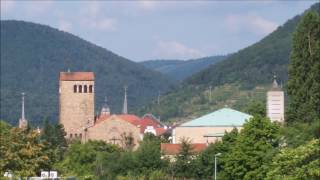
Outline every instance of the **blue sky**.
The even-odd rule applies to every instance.
[[[258,41],[288,20],[308,8],[317,1],[249,1],[159,1],[65,1],[27,1],[1,0],[1,20],[11,19],[29,21],[47,25],[71,33],[134,61],[140,61],[152,59],[189,59],[235,52]]]

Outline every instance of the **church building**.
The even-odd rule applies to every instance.
[[[64,125],[67,139],[79,139],[83,142],[90,140],[102,140],[109,143],[116,144],[124,148],[136,149],[139,145],[139,143],[143,138],[144,133],[152,133],[157,136],[160,136],[167,131],[167,127],[161,123],[151,115],[147,115],[142,118],[132,114],[128,114],[127,99],[127,87],[125,87],[125,91],[122,114],[112,114],[106,98],[99,115],[95,117],[94,114],[94,99],[95,95],[94,88],[94,72],[61,72],[60,75],[59,89],[60,99],[60,118],[59,122]]]

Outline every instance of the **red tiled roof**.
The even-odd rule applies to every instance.
[[[101,115],[97,117],[95,123],[96,124],[108,119],[112,116],[110,115]]]
[[[165,143],[161,143],[161,150],[164,154],[169,155],[175,155],[179,153],[180,152],[181,144],[175,144]],[[191,144],[192,152],[193,153],[199,153],[206,149],[207,148],[207,144],[197,143],[193,144]]]
[[[166,131],[167,133],[167,129],[160,127],[162,128],[158,128],[154,129],[156,130],[156,136],[158,136],[163,135]]]
[[[142,118],[141,121],[141,125],[144,126],[149,126],[160,127],[162,126],[161,123],[154,119],[148,116],[146,116]]]
[[[119,114],[121,115],[116,115],[117,117],[122,119],[136,126],[140,125],[140,121],[141,121],[139,117],[135,115],[129,114]]]
[[[144,132],[147,127],[148,126],[152,126],[154,129],[162,127],[162,125],[156,120],[149,116],[145,116],[141,119],[140,123],[141,127],[140,129],[140,133],[144,133]],[[157,134],[158,136],[158,133]]]
[[[92,72],[60,72],[60,81],[93,81],[94,79],[94,73]]]

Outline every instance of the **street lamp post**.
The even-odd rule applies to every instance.
[[[214,180],[215,180],[218,178],[216,177],[217,173],[217,157],[221,155],[221,153],[216,153],[218,154],[215,154],[214,158],[215,156],[215,167],[214,171],[215,169],[214,174]]]

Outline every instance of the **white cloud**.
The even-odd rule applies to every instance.
[[[278,24],[274,22],[268,20],[256,15],[230,15],[226,17],[226,21],[228,29],[235,32],[244,31],[252,32],[257,34],[261,34],[265,35],[272,32],[273,31],[277,28]]]
[[[118,28],[116,28],[117,21],[115,18],[107,17],[105,14],[105,10],[103,9],[102,8],[101,2],[93,1],[87,6],[86,6],[82,13],[82,15],[83,17],[81,21],[81,25],[85,28],[89,28],[94,30],[107,31],[114,31]]]
[[[73,26],[72,23],[65,20],[60,20],[58,24],[58,28],[63,31],[70,32],[71,31]]]
[[[205,56],[205,54],[198,50],[193,48],[188,47],[185,45],[179,42],[175,41],[159,41],[157,45],[157,49],[155,51],[155,55],[156,55],[162,58],[171,59],[176,59],[174,58],[182,59],[186,59],[197,58]]]
[[[139,2],[139,6],[143,9],[147,10],[151,10],[155,8],[157,5],[159,3],[153,0],[140,0]]]

